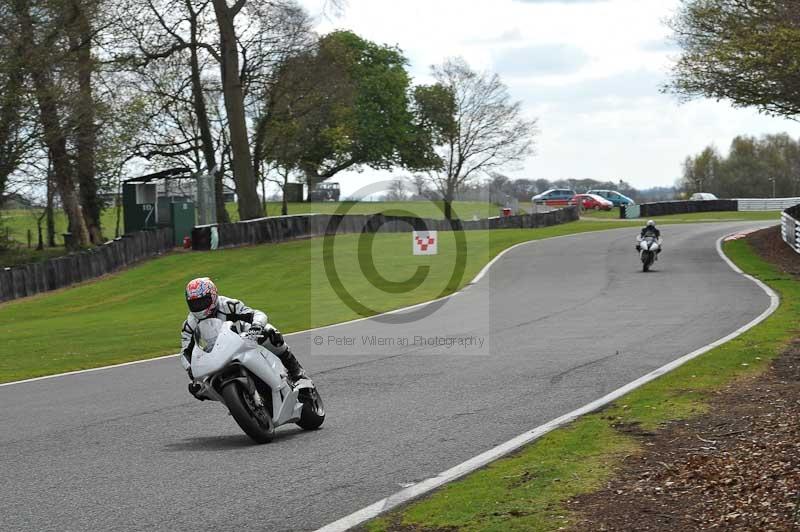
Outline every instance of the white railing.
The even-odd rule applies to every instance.
[[[800,204],[800,198],[769,198],[737,199],[739,211],[781,211],[794,206]]]
[[[781,231],[783,240],[796,252],[800,254],[800,221],[799,221],[784,211],[781,216]]]

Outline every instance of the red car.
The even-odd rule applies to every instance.
[[[583,209],[587,210],[591,209],[596,210],[610,210],[614,207],[612,202],[596,194],[577,194],[569,201],[569,205],[576,205],[579,201]]]

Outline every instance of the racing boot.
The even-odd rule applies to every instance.
[[[296,382],[304,378],[309,378],[304,369],[291,351],[287,348],[283,353],[278,356],[283,364],[287,369],[289,378],[294,382]]]

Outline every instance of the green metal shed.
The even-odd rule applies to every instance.
[[[175,245],[181,245],[185,236],[190,236],[196,220],[194,176],[189,168],[179,167],[123,181],[122,193],[124,232],[128,233],[162,227],[172,227]],[[186,182],[186,186],[178,186],[181,181]]]

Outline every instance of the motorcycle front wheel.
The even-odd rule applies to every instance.
[[[226,404],[233,418],[244,432],[257,443],[269,443],[274,437],[275,428],[263,407],[257,407],[253,399],[238,381],[232,381],[223,387],[222,394]]]
[[[301,390],[299,399],[303,405],[300,419],[296,424],[305,430],[316,430],[323,424],[325,417],[324,406],[320,395],[316,388],[308,388]]]

